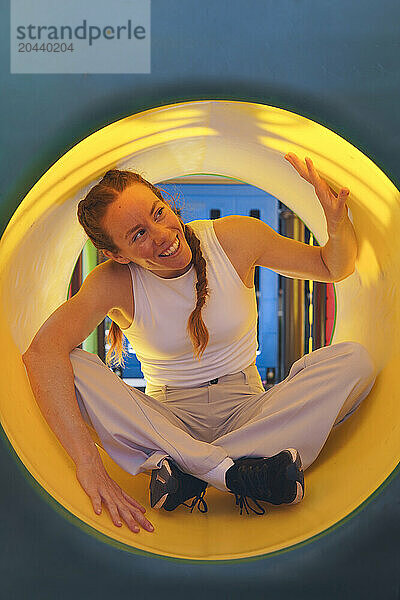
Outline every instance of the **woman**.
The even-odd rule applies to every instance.
[[[205,513],[204,495],[208,483],[235,495],[241,513],[251,497],[260,515],[265,512],[258,500],[276,504],[298,503],[304,496],[304,470],[316,459],[332,427],[347,418],[368,394],[375,380],[374,366],[364,346],[349,341],[316,350],[295,362],[285,380],[265,393],[255,364],[257,315],[254,288],[254,269],[259,264],[286,276],[325,282],[340,281],[354,272],[357,244],[345,201],[349,191],[343,187],[337,195],[318,174],[310,158],[304,162],[291,153],[286,158],[303,178],[313,185],[325,213],[329,238],[324,248],[314,247],[280,236],[260,220],[236,215],[209,221],[194,221],[185,225],[157,188],[138,175],[127,171],[110,170],[78,205],[78,219],[93,242],[109,260],[96,267],[87,277],[78,293],[59,307],[40,328],[23,358],[35,397],[46,420],[75,463],[77,477],[99,515],[103,501],[116,526],[123,520],[133,532],[154,530],[144,515],[146,509],[117,485],[106,472],[95,444],[101,445],[118,464],[133,475],[151,469],[150,496],[151,507],[172,510],[189,500]],[[106,360],[122,357],[122,328],[135,349],[147,382],[146,394],[126,385],[94,355],[76,348],[107,315],[114,321],[110,331],[111,347]]]

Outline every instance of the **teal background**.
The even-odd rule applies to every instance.
[[[259,102],[287,109],[319,122],[350,141],[375,162],[399,188],[399,96],[400,4],[395,0],[336,0],[247,0],[153,0],[151,6],[151,75],[11,75],[9,61],[9,3],[0,2],[1,64],[0,72],[2,139],[0,223],[3,229],[28,190],[59,157],[89,134],[118,119],[149,108],[186,100],[223,99]],[[217,599],[268,598],[283,600],[294,598],[396,599],[400,598],[400,566],[398,544],[400,529],[400,480],[397,472],[361,510],[319,538],[283,553],[249,561],[222,564],[176,561],[132,553],[106,543],[102,537],[91,535],[40,489],[20,463],[3,432],[0,448],[1,507],[1,597],[8,599],[103,599],[112,597]]]

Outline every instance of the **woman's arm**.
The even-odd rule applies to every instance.
[[[335,280],[322,259],[321,248],[303,243],[281,235],[276,232],[268,225],[261,220],[253,217],[234,215],[218,218],[214,226],[220,241],[228,256],[232,258],[233,264],[242,264],[242,273],[247,273],[249,269],[258,266],[266,267],[278,273],[287,277],[325,282],[331,282]]]
[[[328,231],[329,237],[327,242],[321,249],[321,255],[324,262],[332,275],[333,281],[341,281],[354,272],[358,249],[357,240],[353,226],[347,214],[339,226],[338,225],[335,231]]]
[[[332,277],[332,281],[340,281],[350,275],[354,271],[357,254],[357,241],[353,226],[349,218],[346,201],[349,194],[348,188],[342,186],[337,194],[327,183],[319,174],[310,158],[306,157],[304,163],[295,153],[287,153],[284,158],[293,166],[303,179],[312,185],[324,211],[326,219],[329,240],[321,249],[321,257]]]
[[[146,511],[138,502],[126,494],[107,474],[102,463],[99,453],[80,412],[75,393],[73,368],[69,356],[70,352],[84,340],[104,318],[109,311],[118,304],[116,297],[118,286],[113,267],[104,263],[94,269],[85,280],[79,292],[59,307],[40,328],[27,351],[22,356],[36,401],[45,419],[75,464],[78,479],[91,499],[95,512],[101,512],[101,501],[104,501],[115,524],[119,522],[119,514],[123,517],[132,531],[136,531],[135,519],[148,529],[150,524],[141,513]]]
[[[69,300],[65,302],[49,317],[36,334],[28,349],[22,356],[34,395],[43,415],[63,446],[76,464],[97,454],[97,450],[79,410],[75,395],[73,368],[69,356],[70,352],[86,338],[104,318],[110,308],[111,298],[100,291],[108,276],[102,264],[102,269],[92,271],[85,280],[79,292]]]
[[[338,194],[319,176],[310,159],[306,159],[305,164],[293,153],[284,156],[296,169],[301,176],[313,185],[325,213],[329,238],[324,247],[310,245],[281,235],[261,220],[253,217],[233,215],[214,220],[214,228],[225,251],[232,260],[233,264],[240,266],[240,271],[245,274],[255,266],[263,266],[287,277],[325,282],[339,282],[354,272],[357,252],[357,242],[354,230],[347,214],[347,207],[345,201],[349,192],[347,188],[341,188]]]

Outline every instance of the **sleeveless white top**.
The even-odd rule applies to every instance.
[[[243,370],[255,361],[257,348],[257,307],[254,285],[251,289],[245,286],[219,242],[215,233],[212,220],[198,220],[188,223],[199,239],[203,256],[206,262],[209,295],[202,310],[202,317],[209,333],[209,342],[200,360],[193,357],[193,348],[187,329],[188,319],[196,304],[196,288],[197,277],[193,264],[186,273],[174,278],[163,278],[134,263],[128,263],[131,272],[134,301],[134,319],[130,326],[123,330],[141,364],[142,371],[147,382],[155,386],[194,387],[212,379]]]

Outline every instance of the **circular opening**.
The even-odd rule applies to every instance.
[[[397,190],[377,166],[345,140],[315,122],[277,108],[245,102],[203,101],[183,103],[152,109],[116,122],[81,141],[47,171],[24,199],[9,224],[2,239],[1,252],[2,339],[7,351],[3,361],[8,377],[2,379],[1,410],[3,426],[12,446],[30,473],[48,493],[78,519],[127,549],[190,560],[221,560],[263,556],[312,539],[347,517],[374,493],[395,468],[399,460],[400,438],[395,424],[399,422],[400,401],[393,382],[397,373],[398,341],[394,339],[399,313],[396,283],[400,274],[398,240],[399,205]],[[86,240],[76,219],[76,204],[83,195],[111,167],[136,169],[153,183],[192,173],[217,173],[248,182],[272,193],[298,214],[322,244],[327,240],[323,212],[309,185],[298,177],[282,157],[289,151],[312,157],[319,171],[331,184],[348,186],[351,192],[349,203],[360,247],[355,274],[336,285],[338,308],[333,343],[349,340],[358,341],[368,348],[380,371],[374,390],[355,414],[332,432],[319,457],[306,472],[307,495],[303,502],[293,507],[272,507],[267,517],[251,516],[239,518],[234,509],[231,497],[210,487],[207,500],[212,508],[206,515],[186,513],[183,507],[171,513],[148,511],[157,531],[153,534],[142,532],[136,537],[126,529],[113,526],[105,510],[100,518],[94,514],[91,503],[77,482],[72,464],[44,420],[32,396],[20,356],[42,323],[65,299],[74,264]],[[148,474],[132,477],[103,453],[104,464],[112,477],[143,504],[148,505]]]

